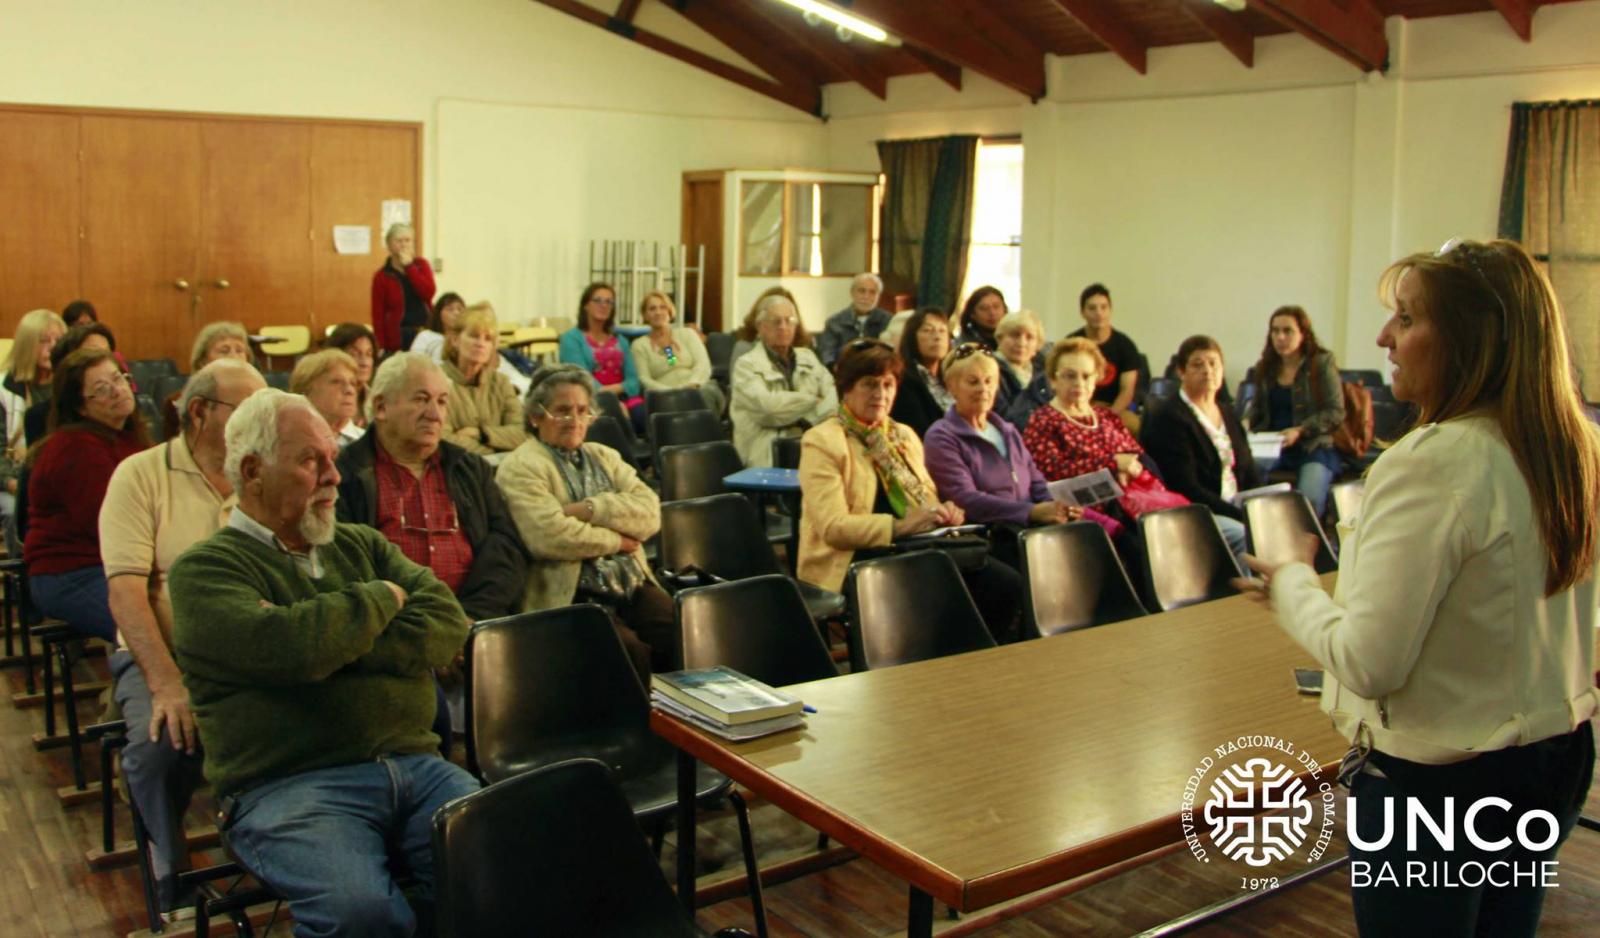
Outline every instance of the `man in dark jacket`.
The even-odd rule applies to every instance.
[[[387,359],[374,376],[371,390],[372,420],[366,435],[342,450],[337,463],[341,476],[337,506],[340,520],[375,526],[412,561],[428,567],[454,591],[468,616],[477,621],[516,613],[523,591],[530,559],[493,477],[493,469],[484,459],[442,439],[451,383],[427,356],[404,352]]]
[[[822,331],[815,336],[816,352],[823,363],[831,368],[846,344],[858,338],[877,338],[892,318],[892,314],[878,305],[882,290],[882,281],[876,274],[862,272],[854,278],[851,285],[851,305],[828,318]]]

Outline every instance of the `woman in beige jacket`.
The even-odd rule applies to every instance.
[[[516,526],[533,557],[523,604],[524,611],[554,608],[574,603],[597,602],[607,608],[644,682],[652,671],[670,669],[676,656],[676,628],[673,602],[652,577],[641,544],[660,529],[659,498],[615,450],[583,439],[593,416],[594,379],[580,366],[562,364],[542,367],[533,375],[525,411],[535,434],[506,457],[495,476]]]
[[[452,383],[447,408],[447,439],[471,452],[486,456],[513,450],[528,437],[517,393],[509,380],[496,366],[498,331],[495,319],[487,311],[469,311],[459,318],[447,338],[442,369]]]
[[[802,503],[797,574],[800,579],[829,590],[840,591],[856,551],[888,547],[894,540],[964,522],[964,512],[952,502],[939,500],[939,493],[925,466],[923,448],[915,433],[889,417],[903,363],[893,349],[877,339],[860,339],[846,345],[834,368],[840,407],[802,437],[799,473]],[[997,642],[1015,639],[1021,580],[1015,569],[990,557],[979,567],[960,573],[976,605]]]

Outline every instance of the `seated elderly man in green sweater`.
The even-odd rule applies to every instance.
[[[430,729],[436,707],[432,669],[448,665],[465,640],[470,623],[449,589],[370,527],[335,523],[338,445],[330,428],[304,398],[268,388],[240,404],[227,426],[224,470],[240,500],[227,525],[180,556],[170,574],[176,656],[206,745],[205,770],[219,797],[223,836],[242,864],[289,902],[297,935],[411,935],[420,921],[431,926],[432,868],[429,821],[437,806],[479,787],[470,775],[438,756],[439,739]]]

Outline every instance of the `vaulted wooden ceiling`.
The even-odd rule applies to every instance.
[[[858,37],[842,42],[828,23],[809,25],[802,13],[778,0],[662,0],[666,5],[765,73],[755,73],[635,24],[642,0],[534,0],[819,117],[824,83],[855,82],[880,99],[886,97],[888,77],[929,72],[959,91],[964,70],[975,72],[1037,100],[1046,93],[1045,54],[1065,56],[1111,51],[1142,75],[1150,48],[1192,43],[1219,42],[1246,68],[1253,67],[1255,38],[1295,31],[1363,71],[1386,70],[1389,51],[1383,25],[1385,16],[1423,17],[1496,10],[1521,40],[1531,41],[1531,21],[1537,6],[1566,0],[1248,0],[1237,13],[1211,0],[831,0],[832,4],[879,25],[901,41],[889,46]]]

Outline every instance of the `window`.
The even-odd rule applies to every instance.
[[[976,160],[972,225],[965,278],[961,292],[963,299],[979,286],[990,285],[1000,289],[1010,309],[1021,308],[1021,280],[1023,149],[1021,141],[979,142]]]
[[[742,248],[739,267],[741,275],[782,276],[849,277],[874,266],[876,186],[850,183],[745,180],[741,185],[740,235]]]

